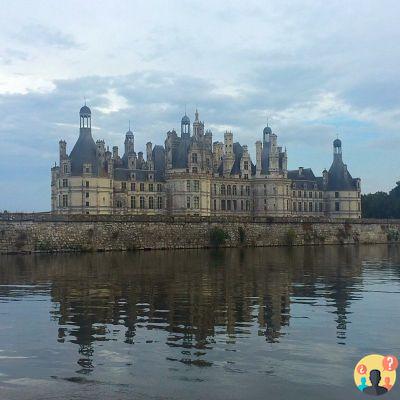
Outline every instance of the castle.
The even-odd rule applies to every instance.
[[[343,218],[361,218],[360,178],[352,178],[342,159],[342,145],[339,139],[333,141],[333,161],[329,171],[324,170],[321,177],[315,176],[311,168],[287,169],[287,152],[277,145],[277,135],[268,126],[263,129],[262,140],[256,142],[256,161],[252,162],[247,146],[234,141],[232,132],[224,132],[224,142],[212,142],[212,131],[206,130],[196,111],[193,125],[186,114],[182,117],[180,135],[174,130],[168,131],[164,146],[146,143],[146,159],[142,151],[135,153],[135,134],[129,129],[125,136],[124,151],[122,157],[115,145],[110,152],[103,140],[94,141],[91,130],[91,110],[85,105],[80,110],[80,131],[78,140],[68,156],[66,141],[59,141],[59,165],[51,168],[51,196],[52,212],[58,214],[116,214],[184,216],[188,215],[205,216],[226,216],[231,215],[261,217],[266,216],[289,216]]]

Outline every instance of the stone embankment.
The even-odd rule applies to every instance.
[[[64,216],[44,214],[0,214],[0,254],[13,253],[81,251],[104,251],[154,249],[200,248],[218,246],[232,247],[245,246],[315,245],[330,244],[365,244],[388,243],[400,241],[400,220],[338,220],[295,218],[208,218],[194,217],[189,218],[165,217],[147,217],[116,215],[106,216],[76,215]]]

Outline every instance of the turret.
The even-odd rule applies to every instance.
[[[114,161],[115,160],[117,160],[119,156],[118,153],[118,146],[113,146],[112,151]]]
[[[125,155],[128,156],[134,153],[134,135],[132,131],[130,129],[130,122],[129,124],[129,128],[127,132],[126,132],[124,144]]]
[[[226,131],[224,135],[224,141],[225,151],[223,167],[223,174],[225,175],[229,175],[232,169],[234,161],[233,144],[233,136],[232,132],[230,132]]]
[[[66,145],[66,141],[62,140],[60,140],[59,143],[59,151],[60,165],[62,160],[67,158]]]
[[[186,111],[185,114],[182,118],[181,121],[181,138],[186,139],[190,138],[190,120],[188,116],[186,115]]]

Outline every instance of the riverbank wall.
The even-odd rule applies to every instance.
[[[193,218],[147,217],[115,215],[107,216],[75,215],[66,216],[46,214],[8,214],[0,218],[0,254],[42,252],[91,251],[110,251],[190,248],[279,246],[338,244],[368,244],[387,243],[400,241],[400,220],[341,220],[290,218]]]

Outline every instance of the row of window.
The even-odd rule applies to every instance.
[[[322,202],[316,203],[318,202],[312,203],[314,202],[303,202],[305,203],[299,202],[293,202],[293,206],[292,210],[296,212],[323,212],[323,204]]]
[[[198,192],[199,192],[200,188],[200,185],[198,180],[192,180],[194,181],[187,180],[186,183],[186,189],[189,193],[191,191]]]
[[[200,200],[198,196],[194,196],[192,202],[192,198],[189,196],[187,196],[187,198],[186,205],[187,209],[193,209],[191,208],[198,209],[200,208]]]
[[[161,197],[157,197],[149,196],[147,200],[144,196],[140,196],[138,202],[136,196],[130,196],[130,208],[133,209],[139,208],[140,209],[162,209],[163,207],[163,198]],[[116,203],[116,207],[118,208],[122,208],[123,206],[123,201],[121,200],[117,200]]]
[[[226,185],[226,186],[223,184],[219,185],[215,184],[213,186],[213,194],[215,195],[219,194],[224,195],[237,195],[239,191],[240,193],[241,196],[247,195],[245,196],[250,196],[251,190],[250,191],[250,186],[240,186],[240,190],[238,190],[237,186],[235,185]]]
[[[309,191],[307,194],[307,191],[304,191],[298,190],[296,194],[296,191],[293,191],[293,197],[297,197],[312,198],[317,198],[322,199],[323,197],[323,193],[321,192],[315,192]],[[338,193],[337,191],[336,193]]]
[[[220,202],[220,207],[219,209],[223,211],[227,210],[228,211],[238,211],[240,206],[240,211],[250,211],[251,209],[251,204],[249,200],[233,200],[227,199],[229,200],[222,199]],[[218,204],[216,199],[214,199],[213,204],[213,210],[218,210],[217,205]]]
[[[156,185],[152,183],[148,183],[147,186],[144,182],[140,182],[138,186],[136,182],[131,182],[130,185],[130,191],[136,191],[138,187],[139,192],[140,191],[146,191],[146,185],[147,187],[147,191],[151,192],[155,192],[154,191],[155,188],[157,192],[162,192],[162,185],[161,183],[157,183]],[[121,182],[121,189],[126,190],[127,188],[127,182]]]

